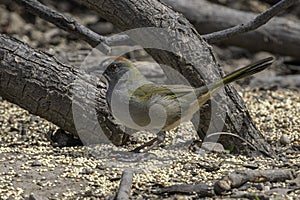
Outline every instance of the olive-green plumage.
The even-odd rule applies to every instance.
[[[143,130],[168,130],[178,126],[181,122],[190,120],[194,113],[213,95],[228,84],[237,80],[250,76],[263,70],[272,64],[273,58],[271,57],[261,60],[237,70],[227,75],[220,80],[206,86],[195,88],[183,85],[158,85],[147,80],[137,69],[132,62],[124,58],[119,57],[111,59],[109,65],[104,72],[104,76],[107,80],[108,84],[107,101],[113,116],[124,125],[134,129]]]

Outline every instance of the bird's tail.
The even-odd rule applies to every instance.
[[[273,57],[269,57],[264,59],[263,59],[239,69],[229,74],[224,77],[219,81],[214,84],[217,86],[221,84],[222,85],[226,85],[230,83],[246,77],[250,76],[259,72],[262,71],[268,67],[273,63],[274,59]]]
[[[271,65],[273,63],[274,59],[273,57],[269,57],[264,59],[263,59],[241,68],[227,75],[220,80],[207,86],[201,87],[196,89],[196,94],[198,97],[198,104],[201,105],[205,103],[210,97],[216,93],[222,88],[228,84],[243,78],[250,76],[259,72],[265,69]]]

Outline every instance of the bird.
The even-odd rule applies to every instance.
[[[180,84],[176,85],[169,85],[157,84],[148,80],[137,68],[133,62],[123,57],[112,57],[107,59],[103,62],[106,67],[102,75],[103,76],[107,86],[106,99],[109,110],[118,123],[135,130],[157,131],[157,137],[150,141],[136,148],[132,151],[137,153],[148,147],[144,152],[148,151],[164,141],[165,137],[165,132],[178,126],[183,122],[189,121],[198,110],[215,94],[227,85],[238,80],[255,74],[269,67],[274,61],[274,57],[268,57],[236,70],[228,74],[219,80],[205,86],[194,88],[195,87]]]

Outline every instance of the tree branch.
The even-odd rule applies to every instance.
[[[218,181],[214,184],[214,190],[216,194],[221,194],[226,191],[239,187],[247,182],[264,182],[268,181],[272,182],[290,180],[295,176],[295,171],[292,169],[275,169],[273,170],[253,170],[239,171],[235,171],[230,174],[226,176],[222,177],[222,179]]]
[[[133,178],[133,171],[128,169],[123,171],[121,181],[119,186],[119,190],[117,195],[116,200],[128,200],[130,196],[130,192],[132,184]]]
[[[300,58],[300,24],[299,20],[291,20],[281,17],[275,17],[263,26],[255,30],[241,34],[238,34],[226,40],[219,42],[223,45],[231,45],[241,47],[253,51],[267,51],[276,54],[291,56],[296,58]],[[161,0],[165,3],[171,6],[175,10],[182,13],[195,27],[200,34],[207,34],[218,31],[227,29],[235,26],[238,24],[247,24],[257,16],[255,13],[241,11],[211,3],[205,0],[200,1],[196,0]]]
[[[58,27],[81,39],[85,41],[93,47],[101,48],[99,49],[107,54],[110,50],[110,47],[107,45],[117,45],[124,42],[124,41],[128,41],[128,36],[124,35],[117,35],[113,37],[106,37],[99,34],[80,24],[74,19],[70,17],[64,15],[42,4],[36,0],[13,0],[28,11],[35,15],[36,15],[45,20],[52,23]]]
[[[201,36],[209,43],[214,43],[223,40],[228,39],[236,35],[254,30],[263,25],[267,23],[268,21],[279,13],[286,9],[294,4],[300,0],[282,0],[276,4],[266,11],[262,13],[247,23],[237,25],[231,28],[208,34]]]
[[[9,101],[18,105],[33,114],[40,116],[53,123],[72,134],[79,136],[84,145],[107,142],[110,141],[116,145],[120,145],[125,143],[129,137],[113,119],[106,105],[106,87],[104,83],[96,77],[88,74],[72,66],[64,64],[59,61],[54,57],[41,51],[35,50],[21,42],[6,35],[0,34],[0,96]]]
[[[167,187],[161,188],[153,192],[156,194],[158,194],[160,195],[164,193],[173,194],[179,194],[177,193],[184,194],[193,194],[198,193],[196,194],[200,196],[198,197],[210,197],[214,196],[214,194],[213,187],[210,186],[206,184],[201,184],[184,184],[172,185]]]

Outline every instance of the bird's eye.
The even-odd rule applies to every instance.
[[[112,72],[118,72],[119,68],[117,64],[112,64],[111,67],[110,67]]]

